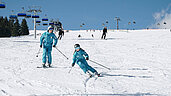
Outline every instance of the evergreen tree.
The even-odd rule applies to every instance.
[[[9,26],[9,22],[7,18],[8,17],[5,17],[4,22],[4,29],[5,27],[4,33],[4,37],[10,37],[11,35],[11,31]]]
[[[4,20],[2,16],[0,19],[0,37],[3,37],[3,33],[4,29],[3,24]]]
[[[14,25],[14,19],[9,19],[9,25],[10,33],[12,34],[13,33]]]
[[[29,35],[29,30],[27,25],[27,21],[24,19],[23,18],[21,25],[21,35]]]
[[[11,34],[11,36],[20,36],[20,30],[21,32],[20,27],[20,25],[18,19],[16,19],[16,22],[14,24],[13,30]]]

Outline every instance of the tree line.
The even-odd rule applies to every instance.
[[[16,17],[16,19],[9,19],[9,21],[7,17],[4,17],[6,18],[0,17],[0,37],[8,37],[15,36],[13,37],[18,36],[25,35],[29,35],[29,30],[27,25],[27,21],[24,19],[23,18],[22,22],[20,26],[19,21]]]

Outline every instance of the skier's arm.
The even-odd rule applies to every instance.
[[[72,66],[74,66],[76,61],[76,54],[74,52],[73,59]]]
[[[44,39],[44,34],[42,34],[40,38],[40,45],[41,47]]]
[[[58,39],[54,33],[54,36],[53,36],[55,43],[54,41],[54,46],[56,46],[57,45]]]
[[[83,54],[86,58],[86,60],[89,60],[89,55],[84,51],[83,50]]]

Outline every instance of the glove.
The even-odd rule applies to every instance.
[[[72,63],[72,67],[74,67],[74,65],[76,64]]]
[[[42,48],[42,45],[40,45],[40,48]]]
[[[86,57],[86,60],[89,60],[89,57]]]
[[[53,47],[56,47],[54,44]]]

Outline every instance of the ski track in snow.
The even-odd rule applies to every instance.
[[[65,54],[69,59],[64,58],[54,47],[52,53],[53,64],[54,68],[36,68],[37,66],[41,66],[42,52],[42,48],[37,58],[36,56],[39,49],[39,40],[40,36],[38,35],[36,40],[32,34],[34,32],[31,30],[31,35],[27,36],[16,37],[6,38],[0,38],[0,48],[1,52],[0,57],[0,96],[45,96],[68,95],[105,95],[128,96],[171,96],[171,49],[171,34],[169,30],[130,30],[129,32],[121,31],[109,31],[107,35],[107,40],[101,40],[100,38],[102,33],[98,31],[94,32],[87,32],[83,30],[77,31],[66,32],[64,38],[58,41],[57,48]],[[95,68],[103,76],[96,78],[97,77],[90,78],[80,69],[78,65],[74,66],[74,68],[68,73],[71,67],[72,61],[72,56],[74,51],[73,44],[79,43],[84,50],[90,55],[90,59],[110,68],[111,70],[106,69],[89,61],[88,62],[91,66]],[[39,30],[38,33],[41,33],[45,31]],[[79,33],[82,37],[78,38]],[[93,33],[94,38],[90,37]]]

